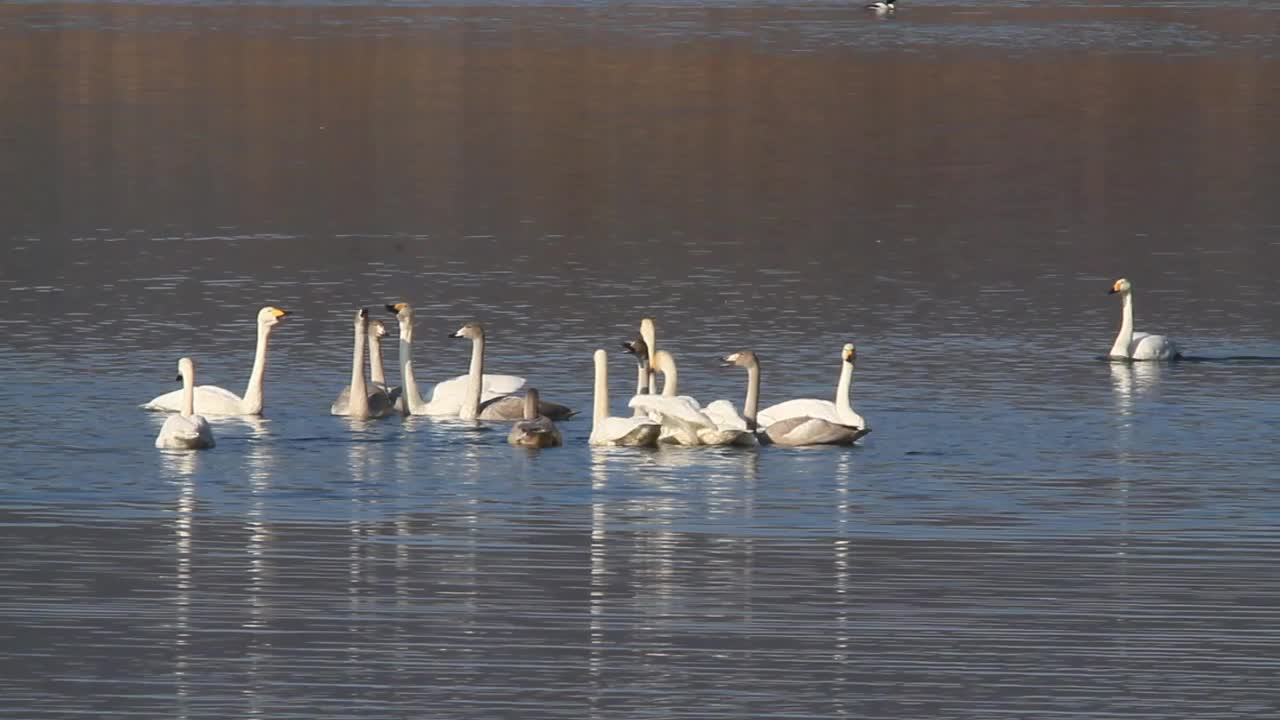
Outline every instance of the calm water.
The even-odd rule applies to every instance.
[[[0,6],[0,325],[0,715],[8,717],[520,718],[1272,718],[1280,711],[1280,499],[1274,438],[1280,427],[1280,6],[1265,3],[911,2],[887,21],[836,3],[422,3],[375,8],[334,4],[25,4]],[[465,371],[469,349],[444,337],[468,319],[487,323],[492,369],[526,375],[549,398],[589,411],[591,350],[610,349],[614,413],[622,413],[634,367],[618,347],[647,313],[680,362],[683,391],[742,402],[743,373],[717,367],[717,356],[749,346],[764,358],[764,401],[831,394],[844,341],[860,347],[853,403],[876,429],[857,449],[624,451],[587,448],[588,419],[563,423],[568,447],[533,454],[506,446],[504,434],[419,418],[358,423],[326,414],[347,373],[351,310],[403,299],[416,305],[418,375],[429,380]],[[176,357],[195,355],[204,381],[242,390],[251,360],[254,312],[268,302],[293,311],[272,337],[265,419],[217,421],[215,451],[163,454],[150,446],[163,419],[134,406],[172,387]],[[1171,333],[1195,361],[1127,368],[1102,362],[1119,322],[1119,302],[1105,292],[1122,275],[1137,287],[1138,328]]]

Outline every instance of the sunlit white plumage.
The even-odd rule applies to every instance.
[[[399,327],[399,357],[404,412],[414,415],[424,415],[442,417],[459,417],[467,393],[469,374],[461,375],[436,383],[432,389],[429,401],[424,401],[420,393],[412,365],[413,308],[407,303],[386,304],[386,309],[397,316]],[[481,403],[518,392],[524,387],[526,381],[523,377],[508,375],[482,374]],[[473,345],[473,363],[476,349]]]
[[[836,391],[835,401],[812,399],[794,399],[773,405],[760,411],[758,416],[759,426],[764,427],[792,418],[807,417],[825,420],[832,423],[862,428],[868,428],[866,420],[851,408],[850,394],[856,351],[852,344],[845,344],[841,350],[842,363],[841,372]]]
[[[209,385],[195,387],[194,405],[195,411],[203,415],[261,415],[264,403],[263,390],[268,342],[272,329],[289,312],[270,306],[261,308],[257,316],[257,342],[254,361],[248,383],[243,397],[222,387]],[[141,406],[143,409],[170,412],[180,412],[182,405],[182,390],[159,395]]]
[[[664,375],[663,393],[659,395],[646,394],[634,396],[629,403],[630,407],[644,410],[652,420],[659,422],[663,427],[659,441],[688,446],[711,445],[754,444],[754,436],[746,429],[745,424],[732,420],[722,424],[717,419],[725,414],[721,408],[714,414],[707,414],[695,398],[678,395],[678,372],[674,358],[668,351],[659,351],[654,355],[655,369]]]
[[[871,430],[848,425],[826,419],[807,416],[795,416],[765,425],[757,423],[758,415],[757,411],[760,386],[760,368],[756,354],[748,349],[730,354],[723,359],[723,365],[744,367],[748,374],[748,386],[746,398],[744,402],[743,419],[749,429],[757,432],[758,438],[763,442],[786,446],[839,445],[851,444]],[[733,411],[732,404],[727,401],[717,401],[712,405],[722,403],[729,405],[728,411]]]
[[[607,353],[602,349],[597,349],[594,353],[594,383],[592,428],[589,438],[590,445],[651,446],[656,444],[662,427],[645,417],[623,417],[609,416],[607,361]]]
[[[1181,355],[1175,343],[1166,336],[1134,331],[1133,285],[1127,279],[1121,278],[1114,282],[1109,294],[1120,294],[1123,300],[1121,328],[1108,356],[1113,359],[1141,361],[1175,359]]]
[[[486,339],[483,326],[478,323],[467,323],[450,337],[471,339],[473,348],[470,370],[467,376],[466,389],[458,417],[467,420],[483,420],[504,421],[521,420],[524,416],[524,399],[512,394],[496,396],[486,399],[483,387],[483,371]],[[567,419],[575,413],[567,407],[540,399],[538,408],[541,415],[560,420]]]
[[[195,365],[191,359],[184,357],[179,360],[177,379],[183,382],[183,389],[179,392],[181,397],[179,414],[167,417],[154,443],[157,449],[203,449],[215,447],[215,442],[209,422],[202,416],[194,414],[195,386]]]

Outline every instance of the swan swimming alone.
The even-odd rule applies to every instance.
[[[414,415],[424,415],[442,417],[459,417],[466,394],[469,375],[461,375],[436,383],[433,388],[429,402],[424,401],[419,391],[412,364],[413,308],[407,303],[385,304],[387,311],[397,316],[399,327],[399,360],[402,384],[403,412]],[[482,374],[482,389],[481,402],[518,392],[526,383],[523,377],[508,375]]]
[[[449,337],[471,339],[473,346],[471,364],[467,379],[466,390],[458,416],[466,420],[484,420],[505,421],[524,419],[524,399],[514,395],[504,395],[485,399],[482,382],[485,350],[485,335],[483,326],[478,323],[467,323]],[[554,420],[564,420],[576,413],[566,406],[539,400],[538,413]]]
[[[850,398],[850,392],[856,355],[856,350],[852,344],[845,344],[841,350],[842,365],[834,402],[825,400],[809,399],[795,399],[776,404],[760,411],[758,418],[761,427],[766,427],[791,418],[804,417],[823,419],[835,424],[867,429],[866,420],[852,409]]]
[[[758,358],[752,350],[742,350],[725,356],[722,360],[722,365],[728,367],[736,366],[746,368],[748,375],[748,386],[743,412],[746,426],[766,442],[785,446],[840,445],[851,444],[869,432],[869,429],[842,424],[824,418],[801,415],[792,416],[767,425],[759,425],[757,411],[760,386],[760,368]],[[717,401],[707,407],[724,403],[728,405],[727,412],[737,415],[729,401]]]
[[[1141,361],[1175,359],[1181,356],[1175,343],[1165,336],[1134,331],[1133,289],[1131,283],[1122,277],[1114,282],[1108,294],[1120,294],[1123,301],[1121,327],[1109,354],[1109,359]]]
[[[507,438],[508,443],[516,446],[534,448],[558,447],[562,445],[562,438],[560,432],[551,419],[539,413],[539,394],[537,389],[531,388],[525,391],[524,404],[524,419],[514,424]]]
[[[215,447],[215,442],[209,422],[202,416],[194,414],[195,390],[195,364],[189,357],[183,357],[178,362],[178,378],[183,384],[179,414],[169,416],[163,425],[154,443],[157,449],[205,449]]]
[[[350,384],[341,390],[330,409],[331,414],[362,419],[385,417],[393,412],[391,400],[384,387],[375,386],[366,382],[364,375],[364,356],[365,346],[370,333],[368,325],[368,310],[362,307],[358,312],[354,323],[355,333]]]
[[[589,438],[589,444],[594,445],[629,446],[655,446],[662,427],[645,417],[623,417],[609,416],[607,353],[602,349],[596,349],[593,354],[594,368],[594,382],[592,428]]]
[[[678,395],[678,372],[674,357],[663,349],[655,354],[656,370],[664,375],[662,395],[642,394],[634,396],[629,403],[631,407],[645,411],[652,420],[659,422],[662,426],[660,441],[675,444],[688,446],[711,445],[755,445],[755,435],[748,430],[744,421],[734,415],[730,418],[722,412],[706,413],[695,398]]]
[[[262,307],[257,316],[257,344],[251,373],[243,398],[230,391],[218,386],[207,385],[195,387],[194,408],[200,415],[261,415],[264,404],[263,389],[268,341],[273,328],[288,312],[272,306]],[[139,407],[149,410],[179,412],[182,407],[182,390],[160,395]]]

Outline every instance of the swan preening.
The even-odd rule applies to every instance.
[[[196,393],[195,380],[195,364],[189,357],[183,357],[178,362],[178,375],[176,379],[184,383],[180,392],[179,414],[167,417],[155,441],[155,447],[159,449],[203,449],[216,447],[210,425],[205,418],[194,413],[194,406]]]
[[[264,395],[263,391],[268,341],[273,328],[288,312],[272,306],[262,307],[257,316],[257,342],[254,360],[248,383],[243,397],[221,387],[208,385],[194,387],[194,411],[202,415],[261,415],[264,405]],[[176,412],[182,409],[183,391],[179,390],[158,396],[141,406],[143,409]]]
[[[1131,282],[1122,278],[1115,281],[1108,294],[1120,294],[1123,301],[1121,327],[1109,354],[1110,359],[1138,361],[1176,359],[1180,353],[1175,343],[1165,336],[1134,331],[1133,289]]]
[[[365,347],[371,335],[367,308],[361,308],[356,315],[354,323],[354,342],[350,384],[341,390],[330,409],[331,414],[363,419],[384,417],[394,412],[393,403],[384,386],[366,382],[364,372],[364,357]]]
[[[514,424],[507,438],[509,444],[532,448],[559,447],[562,443],[561,434],[551,419],[539,412],[539,394],[536,389],[531,388],[526,391],[523,403],[523,420]]]

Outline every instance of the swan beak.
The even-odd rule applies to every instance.
[[[447,335],[447,337],[452,338],[459,338],[463,337],[459,333],[455,331]]]
[[[1118,291],[1113,286],[1108,292],[1108,294],[1116,294]]]
[[[285,317],[290,314],[289,312],[275,307],[271,307],[270,312],[277,318]]]
[[[387,311],[393,314],[397,314],[406,307],[407,307],[407,303],[396,303],[394,304],[386,304],[385,307]]]
[[[176,377],[175,379],[176,381],[181,382],[183,379],[182,375],[179,373]]]

